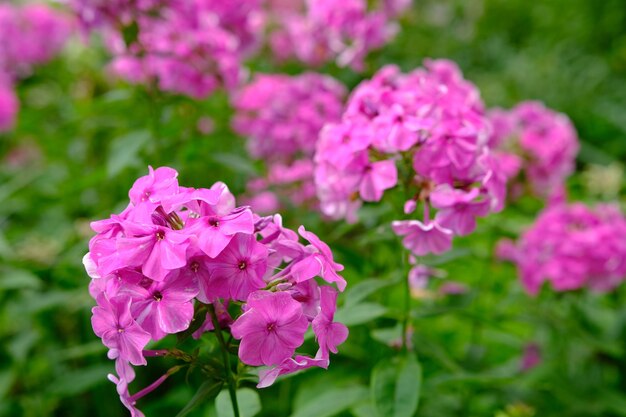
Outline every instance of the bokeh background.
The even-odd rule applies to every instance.
[[[243,191],[246,180],[262,168],[245,156],[244,141],[229,129],[231,110],[225,95],[217,94],[202,102],[155,92],[110,79],[106,72],[107,54],[94,38],[88,46],[77,36],[61,55],[18,84],[21,109],[15,131],[0,135],[0,416],[126,416],[107,374],[113,367],[102,344],[91,331],[88,280],[81,263],[91,232],[88,224],[126,206],[127,192],[135,178],[146,173],[148,166],[170,165],[179,171],[182,185],[205,187],[220,179],[236,194]],[[424,371],[418,416],[626,416],[626,290],[620,288],[612,294],[544,294],[532,299],[522,291],[513,267],[493,261],[493,245],[502,236],[514,237],[534,219],[542,204],[529,198],[502,213],[482,220],[478,233],[456,242],[452,253],[429,261],[467,289],[462,295],[435,298],[422,293],[413,298],[414,344]],[[364,74],[327,65],[319,70],[333,75],[352,87],[383,65],[394,62],[406,71],[420,65],[426,56],[456,60],[466,77],[478,85],[488,106],[510,107],[523,100],[535,99],[571,116],[582,141],[577,172],[568,183],[572,197],[588,202],[624,200],[622,163],[626,160],[626,3],[622,0],[547,0],[536,2],[521,0],[418,0],[402,20],[399,36],[382,50],[369,55]],[[351,336],[328,371],[308,371],[261,392],[262,416],[374,416],[367,393],[373,364],[395,349],[388,343],[400,337],[400,329],[394,326],[402,291],[397,242],[389,230],[374,227],[388,207],[367,208],[360,225],[323,223],[315,213],[289,209],[284,215],[287,225],[305,224],[331,245],[352,287],[342,299],[341,318],[350,325]],[[140,405],[146,415],[174,416],[194,394],[198,382],[177,375]],[[251,65],[253,71],[299,73],[305,68],[294,65],[276,67],[260,58]],[[157,365],[139,371],[139,383],[149,383],[168,368]],[[540,355],[540,365],[523,372],[521,363],[529,352]],[[211,416],[216,412],[209,403],[190,415]],[[200,127],[209,117],[215,125],[213,132],[205,135]]]

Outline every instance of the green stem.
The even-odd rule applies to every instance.
[[[402,351],[405,352],[408,350],[409,341],[408,340],[408,334],[410,318],[410,288],[407,269],[407,260],[403,250],[402,252],[403,256],[403,271],[405,272],[403,280],[404,280],[404,301],[402,321]]]
[[[216,313],[213,305],[211,304],[208,308],[214,328],[215,334],[218,340],[221,350],[228,381],[228,388],[235,417],[240,417],[236,393],[236,383],[232,373],[229,357],[228,347],[224,339]]]

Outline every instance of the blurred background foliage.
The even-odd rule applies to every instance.
[[[105,70],[107,59],[103,49],[75,40],[61,56],[19,84],[21,109],[16,129],[0,138],[0,416],[126,416],[106,375],[113,367],[91,329],[88,279],[80,263],[90,237],[89,222],[119,211],[126,205],[126,194],[135,178],[145,174],[147,165],[170,165],[180,172],[181,184],[206,187],[218,180],[226,181],[235,193],[242,192],[247,178],[263,168],[246,157],[243,140],[230,131],[228,98],[221,93],[201,103],[110,80]],[[527,199],[482,222],[478,233],[455,243],[455,249],[444,257],[423,259],[448,275],[412,298],[413,344],[423,373],[418,417],[483,416],[512,417],[551,416],[625,416],[626,410],[626,289],[605,296],[583,292],[557,295],[545,290],[537,299],[524,295],[512,266],[493,261],[493,246],[500,236],[515,237],[541,208],[539,201]],[[510,107],[520,100],[537,99],[573,118],[583,143],[578,172],[569,182],[573,197],[587,201],[623,198],[621,161],[626,157],[626,9],[623,0],[545,0],[537,3],[520,0],[418,0],[404,19],[397,40],[370,56],[364,75],[330,66],[320,69],[353,86],[385,64],[394,63],[409,71],[428,57],[444,57],[457,61],[467,77],[478,85],[488,106]],[[398,242],[387,228],[377,226],[391,208],[384,205],[364,208],[361,225],[324,224],[315,213],[287,209],[284,217],[288,225],[306,224],[332,246],[350,284],[338,316],[350,326],[351,334],[328,371],[312,371],[287,379],[261,392],[262,416],[377,416],[370,399],[396,351],[400,336],[398,321],[405,289],[401,282],[404,272]],[[189,400],[200,382],[176,375],[140,404],[146,415],[175,415]],[[149,368],[139,370],[138,385],[149,383],[167,368],[155,359]],[[264,61],[250,63],[253,70],[299,72],[304,69],[290,64],[280,69]],[[522,371],[523,352],[539,351],[540,365]],[[452,280],[465,288],[461,293],[447,296],[441,287]],[[206,404],[191,415],[217,416],[214,406]],[[201,133],[208,117],[216,125],[210,134]]]

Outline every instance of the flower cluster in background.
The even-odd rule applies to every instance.
[[[394,221],[392,226],[397,235],[404,236],[403,244],[415,255],[438,254],[446,251],[450,248],[453,235],[468,235],[476,226],[476,218],[502,208],[505,194],[505,184],[503,176],[496,172],[487,144],[489,125],[478,90],[464,78],[455,63],[443,60],[426,60],[424,67],[407,74],[401,73],[397,67],[389,66],[382,69],[370,80],[362,82],[351,95],[341,123],[326,125],[322,131],[315,157],[315,178],[322,211],[332,217],[353,220],[362,202],[376,202],[381,200],[385,191],[400,184],[404,190],[405,214],[412,214],[421,204],[420,219]]]
[[[268,170],[266,178],[255,178],[249,184],[249,191],[253,194],[251,205],[271,211],[278,202],[278,198],[263,192],[270,188],[274,189],[297,206],[312,206],[315,199],[315,187],[313,181],[313,155],[320,130],[325,123],[339,121],[343,110],[343,99],[347,93],[344,86],[332,77],[310,72],[298,76],[259,74],[236,94],[233,101],[236,112],[232,125],[235,131],[248,139],[248,150],[252,157],[264,161]],[[270,199],[275,203],[271,206],[266,203]]]
[[[590,208],[580,202],[569,205],[557,204],[549,207],[539,215],[535,222],[520,238],[516,244],[510,241],[502,241],[498,248],[498,257],[513,261],[517,266],[522,283],[527,292],[534,295],[538,293],[544,283],[548,282],[555,291],[566,291],[579,289],[585,287],[600,291],[612,290],[626,278],[626,219],[617,207],[612,205],[600,205],[594,208]]]
[[[113,3],[88,0],[75,0],[72,5],[87,29],[101,29],[105,35],[107,46],[114,56],[111,68],[114,73],[132,83],[155,84],[162,90],[181,94],[199,99],[204,98],[219,88],[231,89],[237,85],[242,75],[241,61],[244,53],[255,41],[253,25],[257,2],[243,0],[224,2],[219,1],[185,0],[170,2],[150,0],[136,2],[121,1],[118,7]]]
[[[13,127],[19,106],[18,100],[14,91],[14,83],[31,74],[34,66],[46,63],[56,55],[62,48],[72,32],[73,22],[69,17],[43,4],[33,4],[18,6],[2,3],[0,7],[0,132],[9,130]]]
[[[156,0],[102,2],[98,0],[72,0],[71,3],[85,31],[100,30],[104,33],[106,44],[114,57],[110,67],[113,73],[133,83],[154,84],[162,90],[185,95],[198,99],[204,98],[220,87],[232,92],[245,75],[244,62],[267,41],[278,60],[294,58],[308,65],[319,65],[336,59],[338,65],[362,69],[364,56],[372,49],[379,48],[389,41],[395,32],[394,19],[411,4],[403,0],[384,1],[372,12],[365,0],[351,0],[347,2],[322,1],[230,0],[179,0],[171,2]]]
[[[127,385],[135,378],[131,365],[146,365],[146,356],[155,356],[144,350],[148,343],[188,329],[195,313],[209,306],[219,313],[219,321],[208,314],[205,323],[193,334],[199,338],[204,331],[214,330],[216,324],[231,331],[233,338],[240,340],[238,356],[245,365],[270,367],[260,371],[259,388],[271,385],[277,376],[314,366],[325,368],[329,365],[329,352],[337,353],[337,346],[347,338],[347,327],[333,321],[337,292],[332,286],[316,281],[315,276],[343,291],[346,281],[337,273],[344,268],[335,262],[329,247],[314,234],[300,227],[298,233],[283,227],[280,216],[259,217],[248,207],[237,207],[234,197],[223,183],[216,183],[209,189],[195,189],[179,186],[175,169],[161,167],[138,179],[129,192],[130,203],[123,213],[91,224],[97,235],[91,239],[84,262],[91,279],[90,292],[98,304],[93,310],[92,322],[94,331],[109,349],[109,357],[116,360],[117,377],[113,377],[123,404],[135,412],[135,403],[146,391],[130,396]],[[310,325],[320,347],[315,356],[296,354]],[[227,309],[229,302],[243,307],[237,310]]]
[[[501,170],[512,183],[509,187],[512,198],[522,193],[523,180],[527,181],[532,193],[545,198],[563,193],[566,178],[574,171],[579,145],[576,130],[566,115],[552,111],[539,102],[530,101],[521,103],[509,111],[494,109],[488,113],[493,127],[489,145],[494,151]],[[519,181],[513,182],[516,177]]]
[[[270,35],[271,49],[278,59],[294,58],[310,66],[318,66],[327,62],[335,61],[340,67],[348,66],[359,71],[363,69],[364,59],[369,51],[382,47],[394,36],[397,29],[394,19],[410,6],[410,1],[396,0],[384,1],[373,10],[368,10],[368,2],[364,0],[349,0],[340,2],[332,0],[302,0],[294,2],[274,1],[275,6],[268,14],[268,20],[278,27]]]

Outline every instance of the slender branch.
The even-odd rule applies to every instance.
[[[235,417],[240,417],[237,400],[236,391],[236,383],[233,376],[230,364],[228,348],[223,336],[214,306],[211,303],[208,307],[208,309],[214,328],[215,334],[219,343],[227,376],[229,393]]]
[[[403,272],[405,273],[404,280],[404,300],[402,322],[402,351],[405,352],[408,350],[409,343],[408,338],[408,334],[410,319],[410,289],[408,273],[407,268],[407,261],[406,256],[403,256]],[[404,255],[404,251],[400,252]]]

